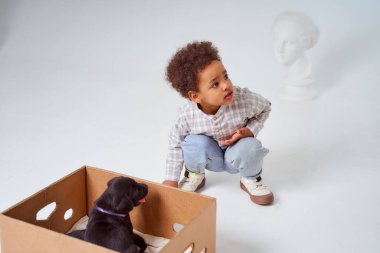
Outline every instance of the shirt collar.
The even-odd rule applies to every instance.
[[[228,105],[222,105],[218,110],[216,113],[217,114],[212,115],[204,113],[200,108],[199,110],[197,103],[191,101],[191,102],[193,105],[194,110],[198,112],[200,114],[207,118],[211,119],[212,118],[218,118],[225,110]]]

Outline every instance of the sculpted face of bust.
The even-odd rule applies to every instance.
[[[281,23],[274,27],[274,50],[275,56],[278,62],[285,65],[291,65],[304,54],[305,48],[300,44],[299,39],[299,31],[295,25],[283,23]]]
[[[281,13],[276,19],[273,25],[272,30],[273,37],[274,41],[274,48],[275,56],[279,63],[286,65],[291,65],[301,57],[305,53],[303,52],[307,50],[314,46],[318,38],[319,33],[317,27],[313,23],[309,17],[304,14],[299,12],[295,12],[287,11],[288,12]]]
[[[286,11],[277,16],[272,27],[272,32],[274,43],[274,53],[277,61],[283,66],[284,74],[282,78],[283,84],[279,95],[282,99],[297,101],[304,100],[308,100],[316,97],[317,92],[311,85],[314,81],[312,73],[312,64],[306,56],[305,51],[313,47],[317,42],[319,35],[319,30],[309,17],[305,13],[290,11]]]

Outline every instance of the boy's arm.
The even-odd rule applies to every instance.
[[[271,104],[268,100],[261,96],[255,93],[251,93],[252,99],[252,106],[254,111],[255,109],[255,113],[254,116],[250,118],[248,122],[246,127],[251,131],[255,138],[256,137],[263,127],[264,123],[267,119],[271,110]]]
[[[167,185],[174,186],[176,182],[178,182],[181,172],[184,161],[183,154],[181,146],[181,143],[184,139],[188,133],[187,126],[183,116],[182,118],[180,114],[173,126],[169,135],[169,145],[167,157],[166,162],[166,167],[165,180],[163,183]]]
[[[231,138],[225,140],[221,140],[220,143],[224,146],[228,146],[234,144],[234,143],[242,138],[247,137],[254,137],[254,136],[250,129],[245,127],[237,130],[231,137]]]
[[[254,93],[249,90],[245,88],[241,90],[242,94],[240,103],[245,106],[244,111],[248,114],[243,116],[249,117],[246,127],[241,128],[236,131],[230,138],[225,140],[221,140],[220,143],[224,146],[228,146],[233,144],[242,138],[247,137],[256,137],[262,128],[264,123],[268,117],[271,110],[271,103],[266,99],[258,94]]]

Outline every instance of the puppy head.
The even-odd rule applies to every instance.
[[[148,192],[148,188],[146,184],[138,183],[132,179],[127,177],[123,177],[119,176],[121,177],[116,177],[112,179],[107,183],[108,187],[106,191],[110,199],[110,204],[113,211],[120,212],[130,212],[133,208],[135,206],[139,205],[145,198]]]

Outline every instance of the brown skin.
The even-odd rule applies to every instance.
[[[178,182],[177,181],[165,180],[162,184],[173,187],[178,188]]]
[[[221,140],[220,143],[225,146],[228,146],[233,144],[242,138],[247,137],[254,137],[254,136],[250,129],[246,128],[241,128],[237,130],[230,138],[225,140]]]
[[[188,92],[188,96],[193,102],[197,103],[198,107],[206,114],[212,115],[216,114],[220,107],[223,105],[231,104],[233,100],[233,85],[221,61],[215,60],[209,63],[203,70],[198,73],[197,91],[191,90]]]
[[[212,60],[203,70],[198,73],[198,83],[197,85],[198,91],[192,90],[188,91],[188,98],[197,104],[200,110],[201,110],[206,114],[215,115],[221,106],[231,104],[233,100],[233,85],[221,61],[217,60]],[[228,146],[233,144],[242,138],[247,137],[254,137],[253,133],[247,128],[239,128],[230,138],[219,141],[223,146]],[[174,181],[166,180],[162,184],[178,188],[178,182]]]

